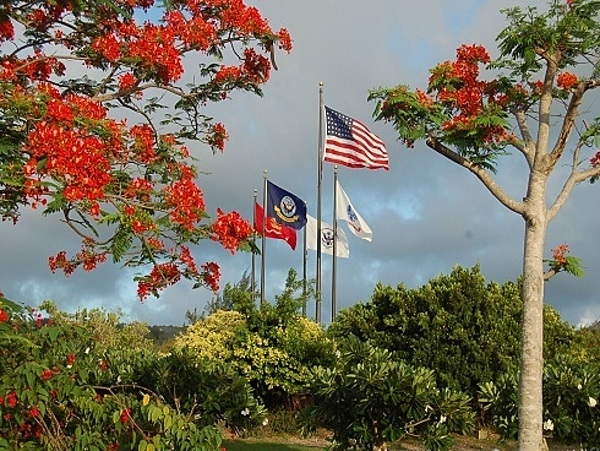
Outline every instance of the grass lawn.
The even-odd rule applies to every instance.
[[[292,435],[282,434],[280,435],[274,434],[256,437],[235,439],[224,439],[223,444],[227,451],[324,451],[327,447],[327,443],[321,436],[321,439],[303,441],[298,437]],[[494,436],[481,440],[477,439],[473,436],[458,436],[455,436],[454,445],[452,449],[456,451],[487,451],[495,449],[499,451],[516,451],[517,447],[516,442],[512,441],[504,442],[498,441],[498,436]],[[394,443],[388,443],[388,446],[391,451],[424,451],[424,447],[420,441],[415,439],[409,439]],[[561,448],[556,448],[551,446],[550,451],[566,451]]]
[[[257,440],[224,440],[223,445],[227,451],[319,451],[324,448],[302,446],[295,444],[288,444]]]
[[[222,442],[227,451],[323,451],[327,448],[325,440],[303,441],[298,438],[287,434],[239,439],[227,439]],[[456,435],[452,449],[456,451],[487,451],[491,450],[506,451],[517,451],[518,446],[515,440],[501,441],[496,434],[491,434],[487,439],[478,439],[473,436],[466,436]],[[390,451],[424,451],[425,449],[420,441],[413,439],[388,444]],[[571,451],[579,446],[570,446],[549,442],[549,451]]]

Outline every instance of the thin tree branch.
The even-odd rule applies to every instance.
[[[564,151],[568,139],[573,129],[574,124],[586,89],[587,83],[581,81],[575,90],[574,90],[564,116],[563,123],[560,132],[553,149],[550,153],[552,163],[552,167],[554,167],[561,157]]]
[[[453,162],[465,168],[475,175],[484,185],[496,199],[513,212],[523,215],[525,211],[525,204],[514,200],[500,187],[487,171],[450,149],[434,137],[429,136],[426,140],[426,144],[432,149]]]
[[[594,166],[582,171],[577,171],[577,166],[574,164],[573,170],[565,182],[560,192],[551,207],[547,211],[547,220],[550,221],[555,217],[570,195],[571,192],[575,185],[596,176],[600,176],[600,165]]]
[[[516,109],[516,108],[511,111],[516,120],[518,126],[523,140],[524,144],[520,146],[514,145],[522,152],[526,159],[530,168],[533,166],[534,157],[535,151],[535,142],[531,134],[528,126],[526,120],[526,116],[525,112],[521,109]]]

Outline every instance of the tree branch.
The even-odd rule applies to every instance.
[[[587,89],[587,83],[581,81],[573,93],[565,114],[560,132],[553,149],[550,153],[552,167],[554,167],[561,157],[564,151],[568,139],[572,131],[584,94]]]
[[[539,102],[538,117],[538,125],[537,145],[535,159],[544,158],[547,154],[548,143],[550,134],[550,117],[552,101],[553,97],[552,92],[557,71],[557,65],[560,58],[560,54],[552,55],[547,55],[545,51],[541,56],[547,61],[542,90]]]
[[[511,198],[496,182],[490,175],[490,174],[479,166],[473,163],[459,154],[453,151],[435,138],[430,136],[426,140],[426,144],[433,150],[457,164],[465,168],[475,175],[484,185],[496,199],[513,212],[523,215],[525,211],[525,206],[522,202],[518,202]]]
[[[547,211],[547,220],[550,221],[555,217],[568,198],[575,185],[596,176],[600,176],[600,165],[593,166],[585,170],[579,171],[577,169],[577,165],[574,161],[572,172],[565,182],[560,192],[551,207]],[[575,159],[578,152],[576,152],[573,159]]]
[[[527,125],[525,112],[521,109],[515,109],[510,110],[515,118],[525,145],[520,146],[514,145],[522,152],[526,159],[530,168],[533,168],[533,163],[535,151],[535,142],[530,132],[528,125]]]

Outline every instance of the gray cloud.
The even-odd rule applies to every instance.
[[[494,56],[495,37],[505,24],[499,9],[521,3],[516,0],[497,2],[490,0],[423,0],[419,2],[380,0],[371,2],[343,0],[277,2],[258,0],[248,2],[258,7],[274,28],[287,27],[295,42],[291,55],[277,54],[279,70],[273,72],[262,98],[235,92],[232,99],[210,107],[206,111],[227,126],[231,138],[225,153],[213,155],[203,146],[191,148],[205,174],[199,178],[211,215],[218,206],[226,210],[236,210],[251,219],[254,188],[262,195],[263,169],[268,169],[269,179],[308,201],[310,214],[317,215],[318,82],[324,82],[324,103],[367,123],[387,144],[391,161],[390,172],[339,168],[339,179],[354,205],[375,232],[372,244],[350,235],[350,258],[338,260],[338,306],[343,308],[368,299],[376,282],[417,286],[442,273],[449,273],[455,264],[467,267],[480,263],[486,279],[501,282],[516,279],[522,270],[523,220],[502,207],[471,175],[427,150],[422,144],[408,150],[399,143],[390,124],[372,122],[373,104],[366,101],[369,89],[400,84],[425,88],[429,68],[441,61],[452,59],[459,44],[477,42],[486,45]],[[47,256],[63,249],[76,251],[78,240],[56,219],[40,218],[37,213],[25,212],[19,225],[0,224],[0,289],[9,297],[35,304],[46,298],[55,299],[63,309],[89,306],[122,309],[129,318],[161,324],[182,324],[186,309],[202,310],[213,295],[205,290],[192,290],[185,283],[167,290],[159,300],[151,299],[142,304],[136,299],[132,272],[108,263],[92,273],[77,273],[68,279],[47,269]],[[581,185],[549,228],[547,255],[552,247],[565,241],[586,266],[587,277],[580,279],[561,274],[546,285],[546,298],[571,323],[595,320],[600,314],[596,299],[599,259],[594,244],[599,216],[592,204],[597,197],[596,186]],[[302,251],[293,252],[281,241],[267,240],[267,298],[271,297],[282,287],[288,267],[302,273]],[[223,272],[223,283],[236,281],[251,267],[249,254],[231,255],[210,241],[192,249],[198,261],[219,261]],[[515,198],[523,197],[525,185],[523,161],[516,155],[500,161],[498,179]],[[333,167],[325,164],[323,184],[323,220],[331,221]],[[323,256],[323,320],[330,320],[331,257]],[[309,250],[308,277],[315,276],[315,253]],[[541,0],[529,4],[545,5]]]

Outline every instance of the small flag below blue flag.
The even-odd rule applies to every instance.
[[[303,228],[307,221],[307,211],[305,202],[297,196],[268,181],[267,182],[267,216],[274,218],[278,222],[294,229],[299,230]]]

